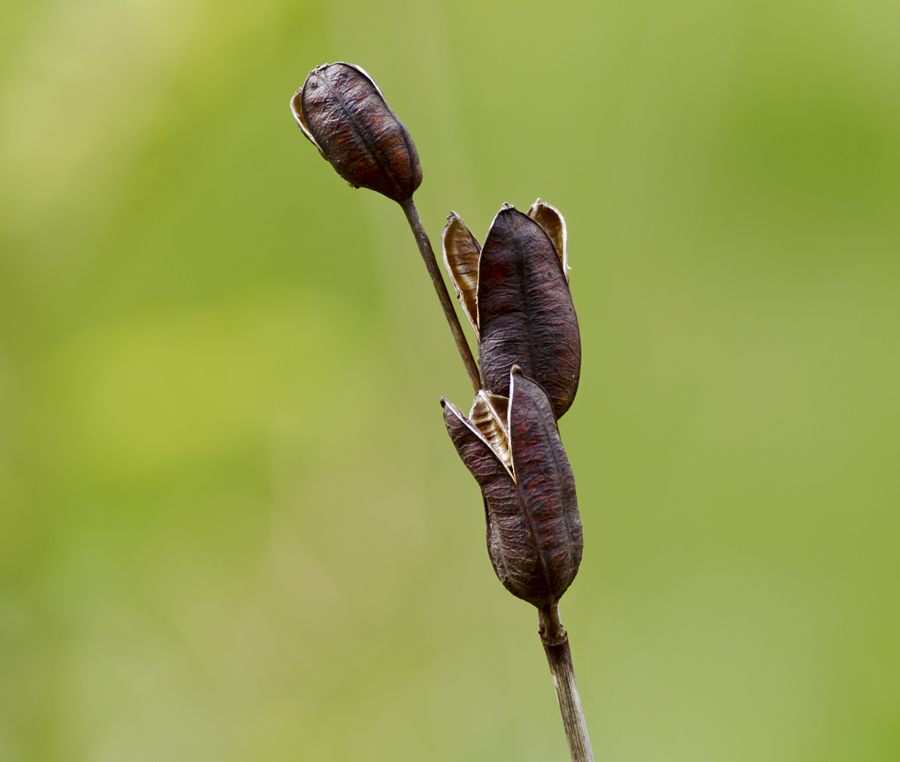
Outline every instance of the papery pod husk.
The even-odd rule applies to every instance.
[[[480,247],[477,240],[456,212],[451,212],[441,238],[441,246],[446,269],[459,301],[477,336],[479,332],[477,320],[477,294]]]
[[[556,248],[565,278],[569,282],[568,274],[569,268],[567,254],[567,231],[564,218],[558,209],[538,198],[528,210],[527,215],[538,223],[548,235]]]
[[[574,477],[560,439],[556,422],[549,400],[540,385],[524,377],[516,367],[511,373],[508,427],[515,479],[477,427],[449,402],[443,399],[445,425],[461,458],[481,487],[486,513],[488,551],[495,572],[502,583],[512,594],[542,609],[556,604],[577,574],[583,550],[582,528],[577,505]]]
[[[493,394],[481,389],[476,395],[469,413],[469,420],[479,431],[515,479],[509,442],[508,417],[508,398]]]
[[[479,336],[479,365],[484,387],[499,395],[509,396],[509,373],[514,364],[520,365],[525,375],[535,380],[546,390],[557,418],[561,417],[570,407],[577,391],[581,365],[581,349],[578,323],[562,262],[553,242],[540,224],[511,206],[505,204],[496,216],[481,250],[477,296]]]
[[[362,68],[352,64],[339,62],[320,66],[310,72],[303,86],[296,92],[291,101],[291,109],[302,130],[339,175],[353,186],[374,190],[400,203],[410,199],[422,181],[422,173],[415,145],[407,129],[387,104],[380,89]]]

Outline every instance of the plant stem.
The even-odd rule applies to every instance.
[[[572,762],[593,762],[593,757],[575,677],[568,640],[568,636],[559,619],[558,606],[554,604],[551,608],[539,610],[540,618],[539,632],[548,660],[561,713]]]
[[[416,240],[420,252],[430,276],[456,344],[475,392],[481,390],[481,382],[478,367],[470,348],[444,282],[430,241],[411,198],[401,204]]]

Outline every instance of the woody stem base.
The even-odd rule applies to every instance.
[[[561,713],[572,762],[593,762],[593,757],[575,677],[568,640],[568,636],[559,619],[558,607],[555,605],[547,609],[540,609],[540,627],[539,632],[549,664]]]
[[[434,287],[451,330],[455,342],[463,361],[475,392],[480,391],[481,383],[477,364],[469,346],[438,266],[432,246],[411,197],[408,201],[401,203]]]

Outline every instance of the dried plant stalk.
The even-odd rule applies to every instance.
[[[540,611],[540,626],[539,631],[549,665],[568,743],[572,762],[593,762],[593,755],[575,677],[567,634],[559,619],[558,607],[554,606]]]
[[[291,110],[304,134],[341,177],[354,186],[372,189],[396,201],[403,208],[476,395],[469,418],[443,398],[445,424],[461,459],[476,478],[484,498],[489,556],[499,579],[511,593],[539,608],[540,634],[548,661],[573,762],[594,762],[574,674],[567,635],[559,620],[558,601],[574,579],[582,557],[582,532],[572,471],[559,435],[557,419],[569,409],[577,391],[581,364],[580,334],[568,284],[567,230],[560,211],[538,199],[525,215],[504,203],[481,246],[459,217],[452,212],[442,236],[442,251],[453,288],[477,336],[479,361],[472,354],[412,197],[423,179],[417,151],[408,130],[389,107],[380,89],[364,70],[354,64],[338,63],[316,67],[291,100]]]
[[[475,392],[479,391],[482,385],[477,364],[466,339],[461,325],[444,282],[429,238],[423,226],[411,197],[401,204],[417,243],[420,252],[443,310],[455,342]]]

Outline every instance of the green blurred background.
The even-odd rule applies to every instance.
[[[441,1],[4,0],[0,22],[0,761],[131,762],[414,760],[565,760],[567,753],[533,610],[501,589],[486,557],[481,496],[443,431],[439,395],[467,408],[471,393],[400,209],[381,196],[347,188],[302,136],[287,105],[309,69],[325,61],[350,60],[369,70],[417,141],[426,177],[416,201],[435,241],[451,208],[481,237],[505,200],[525,209],[538,195],[565,213],[585,357],[580,393],[561,429],[578,481],[586,548],[581,574],[562,603],[597,761],[895,761],[900,758],[900,330],[900,4],[886,0],[566,3]]]

